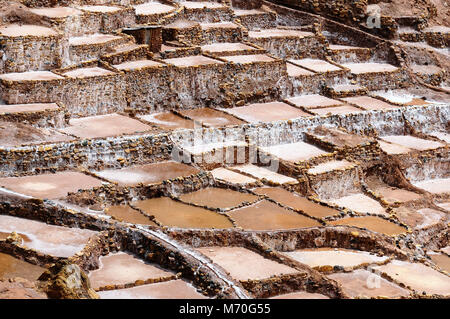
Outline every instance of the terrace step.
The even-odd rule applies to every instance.
[[[450,47],[450,27],[442,26],[433,26],[427,28],[421,31],[425,34],[425,41],[431,46],[438,48],[446,48]]]
[[[415,74],[421,78],[424,82],[437,87],[446,80],[447,76],[447,74],[445,70],[435,65],[422,65],[414,64],[410,66],[410,67],[414,74]]]
[[[370,48],[352,46],[346,45],[330,44],[329,47],[332,53],[332,60],[338,63],[355,62],[366,62],[370,60],[373,54],[373,50]]]
[[[123,28],[132,26],[136,24],[136,20],[135,13],[134,9],[130,7],[125,7],[109,5],[84,5],[77,8],[82,11],[86,17],[86,19],[89,23],[92,20],[100,26],[97,32],[103,33],[107,33],[115,31]],[[84,26],[85,28],[88,26]]]
[[[133,6],[136,16],[136,24],[156,24],[160,22],[164,17],[172,13],[176,10],[176,7],[158,2],[153,0],[153,2],[149,2]]]
[[[411,27],[400,27],[397,32],[398,36],[399,39],[406,42],[421,42],[425,40],[425,37],[423,33]]]
[[[301,67],[312,72],[322,74],[333,74],[331,75],[340,74],[344,74],[345,70],[340,67],[333,64],[325,60],[317,59],[305,58],[307,59],[292,59],[288,61],[293,64]]]
[[[270,29],[263,29],[256,31],[248,31],[248,40],[253,43],[265,49],[272,54],[281,58],[292,59],[300,58],[308,56],[322,56],[325,51],[325,45],[319,41],[314,33],[291,29],[274,28]]]
[[[115,48],[121,45],[133,43],[132,38],[128,36],[123,36],[108,34],[93,34],[77,37],[73,37],[69,38],[69,59],[68,64],[78,64],[85,61],[95,60],[106,54],[110,53]]]
[[[183,1],[178,4],[184,8],[184,17],[189,20],[193,20],[201,22],[208,22],[231,21],[233,16],[233,10],[228,6],[224,4],[216,2],[206,1]]]
[[[225,42],[223,43],[216,43],[208,44],[201,46],[202,52],[219,57],[227,56],[240,55],[250,55],[263,54],[267,51],[255,47],[249,43],[236,42],[234,43]]]
[[[38,104],[29,104],[7,105],[0,105],[0,121],[19,122],[29,124],[40,127],[62,127],[65,123],[63,110],[55,103],[42,103]]]
[[[234,23],[230,22],[217,22],[215,23],[201,23],[200,25],[202,33],[203,40],[205,43],[224,42],[237,42],[241,41],[243,36],[242,32],[242,28],[238,25]]]
[[[145,44],[125,43],[112,48],[112,52],[101,56],[101,60],[105,61],[112,65],[119,64],[129,61],[133,60],[137,60],[144,59],[148,56],[149,52],[149,46]]]
[[[336,84],[332,86],[325,86],[324,91],[325,95],[332,98],[336,98],[353,97],[355,96],[368,94],[368,89],[362,86],[355,84]]]
[[[248,10],[242,9],[233,9],[234,13],[234,17],[238,20],[241,25],[250,30],[265,28],[272,28],[276,26],[277,13],[273,12],[266,8],[262,8],[258,9],[252,9]]]

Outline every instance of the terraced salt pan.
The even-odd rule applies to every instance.
[[[333,72],[342,70],[341,68],[334,65],[324,60],[316,59],[312,59],[306,58],[308,59],[290,60],[288,61],[294,64],[305,68],[314,72],[319,73]]]
[[[160,67],[164,65],[164,64],[155,61],[149,60],[138,60],[134,61],[127,61],[120,64],[114,65],[113,66],[119,70],[123,70],[130,71],[148,67]]]
[[[291,63],[286,63],[286,65],[288,76],[293,77],[310,76],[314,74],[314,73],[305,69],[295,65]]]
[[[143,214],[127,205],[121,205],[119,206],[112,206],[105,209],[105,213],[110,216],[114,217],[114,219],[128,223],[144,225],[157,226],[154,222],[150,220],[151,219]]]
[[[29,36],[42,37],[55,36],[59,34],[52,29],[43,26],[23,24],[24,25],[15,24],[11,24],[6,26],[0,27],[0,35],[8,37],[18,37]]]
[[[222,8],[226,7],[222,4],[214,2],[206,1],[184,1],[179,3],[182,7],[183,6],[188,9],[198,9],[207,8],[211,9],[218,8]]]
[[[85,35],[77,37],[71,37],[69,38],[69,42],[70,46],[79,46],[86,45],[99,44],[103,44],[112,41],[122,39],[122,38],[123,37],[109,34],[91,34],[89,35]]]
[[[229,189],[213,187],[209,187],[193,192],[180,195],[180,199],[184,202],[212,208],[223,208],[221,209],[236,207],[246,202],[250,203],[255,202],[259,198],[256,196],[248,193],[244,193],[236,191]]]
[[[50,225],[44,223],[21,218],[3,215],[0,215],[0,232],[10,233],[14,231],[26,235],[29,241],[25,241],[23,245],[29,248],[34,249],[45,254],[48,254],[59,257],[69,257],[82,250],[87,243],[90,237],[96,234],[96,232],[84,229],[72,228]]]
[[[206,299],[206,297],[196,291],[196,289],[190,284],[182,280],[172,280],[172,281],[157,283],[130,288],[115,290],[103,291],[97,292],[101,299]]]
[[[180,129],[194,129],[194,122],[190,120],[181,117],[173,113],[169,112],[160,112],[162,113],[157,113],[145,115],[138,115],[137,117],[143,120],[153,124],[163,129],[173,130]]]
[[[238,43],[214,43],[201,46],[201,49],[206,52],[215,53],[224,52],[239,51],[254,50],[255,48],[246,44],[237,42]]]
[[[448,246],[443,248],[440,250],[448,255],[450,255],[450,246]]]
[[[382,263],[389,259],[385,256],[379,256],[363,251],[341,249],[321,248],[311,249],[296,250],[292,252],[284,252],[282,253],[297,261],[313,268],[324,266],[331,266],[351,267],[351,268],[360,266],[365,264]]]
[[[409,148],[398,144],[385,142],[381,140],[378,140],[378,143],[381,149],[382,150],[388,154],[393,155],[401,154],[405,154],[410,152],[413,150]]]
[[[445,202],[447,203],[437,203],[437,207],[438,206],[445,209],[445,210],[450,211],[450,202]]]
[[[345,207],[353,211],[361,213],[365,213],[380,214],[386,215],[385,209],[375,200],[361,193],[357,193],[339,198],[328,200],[332,203],[341,207]]]
[[[331,107],[323,108],[319,108],[308,110],[311,112],[315,114],[320,116],[335,115],[342,115],[356,113],[363,112],[363,110],[357,108],[349,105],[342,105],[344,106]]]
[[[393,72],[398,70],[398,68],[392,65],[384,63],[372,63],[366,62],[368,63],[348,63],[342,64],[342,66],[348,68],[352,74],[377,73],[382,72]]]
[[[76,192],[80,189],[90,189],[96,187],[102,186],[102,181],[87,175],[77,172],[67,172],[69,171],[52,174],[48,174],[28,176],[16,177],[0,178],[0,186],[18,193],[42,199],[53,199],[65,197],[70,192]]]
[[[361,217],[355,217],[345,218],[333,221],[327,223],[334,226],[338,225],[342,225],[353,226],[361,228],[365,228],[372,231],[387,235],[398,235],[406,232],[408,230],[401,226],[386,220],[379,217],[371,216],[365,216]]]
[[[226,126],[241,125],[246,123],[228,114],[214,109],[208,108],[200,108],[198,109],[185,110],[179,111],[182,115],[196,121],[200,122],[204,125],[211,127],[221,127]]]
[[[359,269],[349,273],[336,273],[327,276],[336,281],[342,285],[344,291],[352,298],[371,298],[380,297],[395,298],[408,297],[411,293],[406,289],[402,288],[375,274],[363,269]]]
[[[428,252],[427,254],[431,257],[432,261],[441,269],[445,271],[450,274],[450,258],[448,255],[434,252]]]
[[[60,80],[65,79],[61,76],[56,74],[49,71],[27,71],[29,72],[16,73],[12,73],[0,74],[0,78],[1,80],[10,81],[41,81],[56,80]]]
[[[285,189],[276,187],[263,187],[252,190],[256,193],[262,195],[266,195],[272,199],[283,205],[303,212],[310,216],[321,218],[329,216],[333,216],[339,214],[338,210],[313,202],[304,197],[298,195]]]
[[[94,5],[87,5],[79,7],[79,8],[86,11],[98,13],[108,13],[117,12],[121,10],[121,8],[113,6]]]
[[[303,95],[286,99],[290,102],[299,107],[303,107],[308,109],[328,107],[342,105],[343,103],[337,100],[331,99],[327,97],[317,94],[314,94],[310,95]]]
[[[137,120],[117,114],[105,114],[107,115],[102,115],[80,118],[71,119],[69,122],[69,126],[63,129],[60,129],[61,132],[79,137],[80,138],[98,138],[129,134],[139,133],[151,130],[150,126],[144,124]]]
[[[58,110],[59,106],[55,103],[36,103],[32,104],[26,104],[4,105],[0,105],[0,114],[14,113],[31,112],[29,113],[38,112],[49,110]]]
[[[281,102],[270,102],[266,103],[258,103],[247,105],[242,107],[238,107],[226,109],[222,109],[222,111],[229,113],[249,123],[268,122],[284,120],[292,120],[297,118],[306,117],[310,117],[311,115],[289,105],[285,103]]]
[[[86,68],[80,68],[64,73],[65,76],[76,79],[94,77],[102,76],[116,74],[113,72],[102,68],[96,67],[88,67]]]
[[[280,295],[269,298],[270,299],[330,299],[330,298],[324,295],[317,293],[310,293],[302,291],[300,292],[296,292]]]
[[[387,110],[395,108],[398,108],[398,106],[389,104],[381,100],[376,99],[368,96],[355,96],[357,97],[353,97],[343,98],[343,100],[349,103],[354,104],[366,110]]]
[[[393,135],[389,136],[384,136],[380,138],[385,141],[403,146],[408,148],[422,151],[427,150],[434,149],[445,146],[445,144],[439,142],[427,140],[408,135]]]
[[[185,228],[231,228],[234,226],[227,217],[212,211],[205,209],[178,202],[167,197],[161,197],[142,201],[135,202],[134,205],[148,214],[155,216],[156,220],[165,226]]]
[[[436,179],[433,179],[416,182],[411,183],[417,187],[425,190],[431,193],[435,194],[450,193],[450,178],[440,178]]]
[[[202,29],[203,30],[208,31],[206,30],[217,29],[238,29],[240,28],[238,25],[231,22],[230,22],[225,21],[225,22],[206,23],[201,23],[200,25]]]
[[[441,140],[445,141],[446,143],[450,143],[450,134],[443,132],[430,132],[432,133],[427,133],[431,136],[433,136],[439,138]]]
[[[30,8],[29,10],[33,13],[38,15],[45,16],[51,18],[65,18],[70,16],[79,15],[83,12],[74,8],[68,7],[55,7],[53,8]]]
[[[411,263],[409,262],[395,260],[386,265],[375,267],[374,268],[382,273],[386,273],[389,277],[410,287],[415,290],[420,294],[425,291],[428,294],[435,294],[449,296],[450,294],[450,277],[420,263]]]
[[[136,166],[114,170],[106,170],[95,173],[101,177],[124,186],[132,186],[140,184],[138,183],[149,184],[156,184],[161,182],[167,180],[199,173],[199,170],[191,166],[173,161],[169,161],[165,162],[162,162]]]
[[[295,179],[275,172],[269,169],[250,164],[245,164],[247,165],[243,165],[232,167],[233,169],[258,179],[265,179],[271,182],[282,185],[285,184],[298,184],[298,181]]]
[[[212,169],[211,173],[215,179],[221,180],[234,184],[248,184],[255,183],[257,180],[253,178],[240,174],[224,168],[217,168],[213,170]]]
[[[428,104],[430,103],[426,101],[422,98],[418,96],[413,94],[409,94],[405,92],[399,92],[395,90],[392,90],[388,91],[377,91],[372,93],[376,96],[377,96],[381,97],[391,102],[392,103],[401,104],[406,106],[413,105],[423,105]]]
[[[422,198],[422,196],[416,193],[402,189],[397,188],[393,187],[379,187],[381,188],[376,188],[374,191],[381,196],[385,200],[389,203],[400,202],[404,203],[405,202],[417,200],[421,198]]]
[[[16,258],[8,254],[0,253],[0,278],[7,279],[19,277],[32,281],[36,281],[39,277],[46,269],[42,267],[32,264]]]
[[[272,276],[279,276],[283,274],[294,274],[299,272],[297,270],[287,266],[265,258],[262,256],[250,250],[240,247],[205,247],[196,249],[211,259],[215,263],[224,268],[235,279],[241,281],[266,279]]]
[[[259,39],[264,38],[281,38],[294,37],[299,38],[310,37],[314,36],[314,34],[310,32],[288,29],[279,29],[273,28],[275,29],[264,29],[260,31],[249,31],[248,34],[249,38]]]
[[[329,172],[336,170],[346,169],[351,168],[357,166],[353,163],[349,162],[345,160],[334,160],[332,161],[325,162],[323,163],[315,166],[309,169],[308,169],[307,173],[310,174],[321,174]]]
[[[136,15],[146,15],[161,14],[168,13],[175,9],[174,7],[167,5],[155,1],[151,1],[153,2],[150,2],[134,6]]]
[[[264,151],[272,155],[284,160],[292,162],[304,161],[321,155],[330,154],[324,151],[323,151],[317,147],[307,143],[303,142],[297,142],[295,143],[283,144],[265,147],[259,147]]]
[[[222,64],[224,63],[222,61],[206,57],[201,55],[196,55],[198,56],[189,56],[177,58],[166,59],[162,60],[166,63],[179,67],[187,67],[203,65]]]
[[[243,141],[224,141],[226,142],[221,142],[202,144],[195,144],[191,146],[184,146],[184,150],[191,154],[196,155],[201,155],[205,153],[211,152],[215,150],[223,151],[224,148],[228,148],[231,147],[235,148],[244,149],[244,148],[249,145],[245,142]],[[217,154],[225,155],[226,151],[223,153],[214,153],[214,155],[219,155]]]
[[[237,226],[247,230],[271,230],[294,229],[320,226],[321,224],[315,220],[304,216],[292,211],[279,206],[276,204],[266,200],[264,200],[253,205],[233,210],[227,213],[235,222]]]
[[[246,64],[262,62],[270,62],[275,61],[275,59],[267,55],[263,54],[254,54],[250,55],[245,55],[225,56],[221,57],[229,62],[232,62],[238,64]]]
[[[89,279],[93,288],[96,289],[110,285],[120,285],[131,284],[139,280],[145,281],[151,279],[169,278],[174,276],[174,273],[163,269],[153,264],[150,264],[143,261],[130,254],[123,252],[106,255],[99,258],[99,269],[89,272]]]

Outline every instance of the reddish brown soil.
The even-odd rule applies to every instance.
[[[38,15],[31,12],[28,7],[18,2],[14,1],[10,1],[0,0],[0,25],[6,25],[11,23],[26,24],[39,25],[43,25],[49,27],[51,26],[50,21],[43,17]]]
[[[15,279],[1,280],[0,278],[0,299],[48,299],[44,293],[38,291],[33,283],[27,280],[20,278],[13,278]]]
[[[450,3],[446,0],[393,0],[389,2],[382,2],[378,3],[382,10],[382,14],[390,16],[416,16],[418,17],[424,13],[429,19],[430,26],[441,25],[450,26]]]

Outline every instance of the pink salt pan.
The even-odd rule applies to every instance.
[[[76,79],[83,78],[96,77],[116,74],[113,72],[102,68],[96,67],[89,67],[87,68],[81,68],[66,72],[64,75],[70,78],[78,78]]]
[[[381,140],[378,140],[379,145],[381,149],[382,150],[388,154],[394,155],[397,154],[405,154],[410,152],[413,151],[409,148],[398,144],[385,142]]]
[[[195,56],[188,56],[184,57],[167,59],[163,60],[165,63],[174,65],[178,67],[187,67],[203,65],[222,64],[223,64],[223,62],[218,60],[199,55]]]
[[[366,110],[387,110],[395,108],[398,108],[398,106],[392,105],[380,100],[371,97],[365,96],[356,96],[358,97],[354,97],[344,98],[342,99],[349,103],[354,104]]]
[[[348,105],[344,105],[342,106],[332,107],[322,108],[318,108],[310,110],[310,112],[316,114],[320,116],[337,115],[343,115],[363,112],[362,110],[352,106]]]
[[[311,293],[302,291],[300,292],[296,292],[285,294],[280,295],[269,298],[270,299],[330,299],[330,298],[324,295],[317,293]]]
[[[305,69],[290,63],[286,63],[286,65],[288,76],[292,77],[309,76],[313,75],[314,73]]]
[[[246,64],[262,62],[271,62],[276,60],[267,55],[263,54],[255,54],[253,55],[245,55],[227,56],[221,57],[224,59],[230,62],[232,62],[238,64]]]
[[[380,138],[385,141],[403,146],[409,148],[422,151],[427,150],[434,149],[445,146],[445,144],[439,142],[427,140],[408,135],[394,135],[390,136],[384,136]]]
[[[337,100],[331,99],[321,95],[315,94],[311,95],[305,95],[294,97],[287,99],[289,102],[299,107],[304,107],[308,109],[317,108],[328,107],[342,105],[343,103]]]
[[[332,161],[325,162],[323,163],[315,166],[311,168],[306,172],[309,174],[320,174],[330,172],[335,170],[346,169],[352,168],[356,166],[356,164],[343,160],[337,161],[339,160],[334,160]]]
[[[408,297],[411,293],[406,289],[402,288],[378,275],[363,269],[359,269],[349,273],[339,273],[328,275],[328,277],[336,281],[342,285],[343,289],[350,297],[357,298],[369,298],[380,297],[395,298]]]
[[[8,37],[14,37],[33,36],[38,37],[55,36],[59,34],[52,29],[46,27],[34,25],[24,25],[10,24],[12,25],[5,26],[0,28],[0,35]]]
[[[172,179],[183,176],[188,176],[193,174],[197,174],[199,170],[191,166],[173,161],[168,161],[166,162],[162,162],[137,166],[119,169],[117,170],[106,170],[98,172],[96,174],[110,181],[119,183],[120,185],[129,186],[138,185],[139,183],[150,184],[156,184],[166,180]]]
[[[81,14],[81,11],[74,8],[68,7],[56,7],[52,8],[30,8],[29,10],[33,13],[51,18],[65,18],[70,16],[79,15]]]
[[[112,41],[122,39],[122,37],[113,35],[103,34],[91,34],[93,35],[88,35],[77,37],[73,37],[69,38],[69,44],[72,46],[83,46],[95,44],[103,44]]]
[[[174,273],[167,271],[156,266],[145,262],[128,253],[121,252],[100,257],[99,264],[99,269],[90,272],[89,277],[92,287],[96,289],[110,285],[119,285],[132,284],[138,280],[142,280],[145,281],[150,279],[157,280],[161,278],[169,278],[174,276]]]
[[[341,65],[349,69],[352,74],[377,73],[380,72],[393,72],[398,70],[398,68],[392,65],[383,63],[347,63]]]
[[[236,51],[254,50],[255,48],[252,47],[243,43],[215,43],[204,45],[200,48],[204,51],[207,52],[215,53],[219,52]]]
[[[298,181],[296,179],[280,174],[269,169],[268,168],[260,167],[251,164],[242,165],[233,167],[231,168],[254,177],[258,179],[265,179],[276,184],[298,184]]]
[[[92,5],[85,5],[87,6],[83,6],[79,7],[81,10],[98,13],[108,13],[117,12],[121,10],[121,8],[113,6]]]
[[[69,123],[71,125],[59,131],[79,137],[80,138],[96,138],[121,135],[124,134],[130,134],[144,132],[150,130],[151,127],[128,117],[116,114],[108,114],[106,115],[101,115],[89,117],[73,119],[71,119]]]
[[[253,280],[259,280],[268,278],[272,276],[279,276],[283,274],[294,274],[299,272],[297,270],[287,266],[265,258],[262,256],[250,250],[240,247],[204,247],[196,249],[213,260],[212,261],[225,269],[234,279],[242,281]]]
[[[217,168],[213,170],[212,169],[211,173],[215,179],[221,180],[234,184],[246,184],[255,183],[256,179],[240,174],[224,168]]]
[[[436,194],[450,193],[450,178],[435,178],[437,179],[433,179],[416,182],[413,182],[413,185],[417,187],[425,190],[431,193]]]
[[[146,15],[161,14],[168,13],[175,9],[174,7],[157,2],[149,2],[147,3],[146,3],[134,6],[136,14],[137,15]]]
[[[200,25],[203,30],[207,30],[219,28],[230,29],[237,29],[241,28],[237,25],[231,22],[218,22],[216,23],[201,23]]]
[[[233,115],[249,123],[266,122],[285,120],[290,120],[303,117],[308,117],[312,115],[306,113],[299,109],[293,107],[285,103],[281,102],[269,102],[267,103],[259,103],[251,104],[246,106],[226,109],[220,109],[223,111]]]
[[[296,65],[300,66],[317,73],[321,73],[338,71],[342,70],[342,69],[324,60],[315,59],[311,59],[306,59],[294,60],[290,60],[288,61]]]
[[[328,154],[327,152],[323,151],[317,147],[307,143],[303,142],[295,142],[297,143],[283,144],[272,146],[264,147],[260,147],[262,150],[272,155],[284,160],[293,162],[304,161],[322,155]]]
[[[5,105],[0,105],[0,114],[15,113],[20,113],[24,112],[29,113],[38,112],[50,110],[58,110],[59,108],[57,104],[55,103],[36,103],[34,104],[27,104]]]
[[[15,232],[25,235],[28,239],[23,245],[29,248],[34,249],[42,253],[60,257],[70,257],[82,250],[87,243],[90,237],[95,236],[96,232],[84,229],[63,227],[59,226],[49,225],[45,223],[31,220],[4,215],[0,215],[0,232],[4,232],[8,233]]]
[[[180,5],[185,7],[188,9],[198,9],[207,8],[211,9],[216,8],[222,8],[226,7],[222,4],[214,2],[204,1],[188,1],[184,2],[180,2]]]
[[[256,38],[254,39],[263,38],[283,38],[292,37],[301,38],[314,36],[314,34],[310,32],[306,32],[297,30],[285,29],[264,29],[260,31],[249,31],[249,38]]]
[[[171,281],[139,286],[131,288],[98,292],[98,295],[103,299],[206,299],[206,297],[198,292],[196,290],[192,285],[182,280],[171,280]]]
[[[359,194],[354,194],[346,196],[336,199],[331,199],[330,202],[341,207],[345,207],[350,209],[356,212],[378,214],[387,215],[384,208],[375,200],[363,194],[357,193]]]
[[[102,182],[98,179],[92,177],[78,172],[71,172],[67,171],[53,174],[33,175],[34,176],[14,177],[0,178],[0,186],[4,187],[15,192],[37,198],[48,199],[54,199],[64,197],[70,192],[76,192],[80,189],[89,189],[101,186]]]
[[[386,274],[393,279],[406,285],[417,291],[421,295],[423,291],[429,294],[436,294],[446,296],[450,296],[450,277],[420,263],[412,263],[404,261],[394,260],[388,264],[373,268]]]
[[[117,65],[114,65],[115,68],[119,70],[131,71],[134,70],[151,67],[160,67],[164,65],[164,64],[155,61],[147,60],[138,60],[134,61],[127,61]]]
[[[57,80],[64,79],[63,77],[49,71],[27,71],[29,72],[17,73],[12,73],[0,74],[0,78],[1,80],[12,81],[42,81]]]

